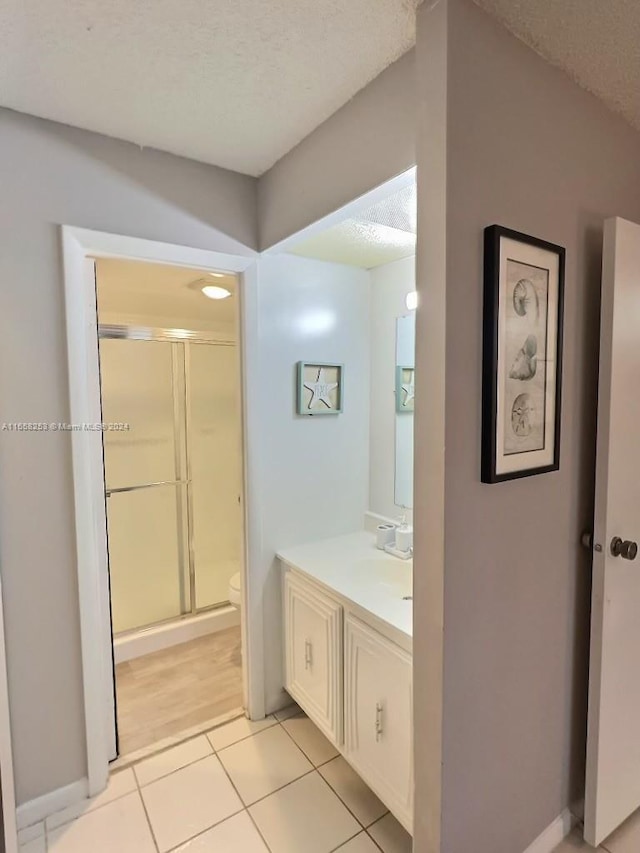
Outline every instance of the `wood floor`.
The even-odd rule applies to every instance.
[[[228,712],[242,707],[242,679],[240,627],[234,627],[158,652],[116,665],[117,711],[120,755],[125,755]]]

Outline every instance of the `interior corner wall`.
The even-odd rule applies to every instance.
[[[254,582],[263,588],[265,687],[267,713],[282,707],[288,701],[283,691],[281,568],[274,556],[279,549],[361,530],[368,504],[370,327],[368,272],[354,267],[302,258],[287,254],[262,255],[259,264],[259,345],[262,369],[259,408],[262,418],[259,440],[263,559],[260,566],[251,566]],[[296,371],[297,361],[341,363],[344,367],[344,409],[341,414],[311,417],[296,414]]]
[[[5,110],[0,110],[0,265],[1,297],[0,420],[4,423],[69,422],[69,402],[60,223],[230,253],[252,255],[256,244],[255,179]],[[0,431],[0,563],[2,575],[15,774],[19,804],[86,777],[86,769],[71,451],[69,433]]]
[[[419,9],[417,52],[427,49],[433,24],[446,15],[446,72],[439,84],[446,99],[446,193],[441,218],[446,224],[446,425],[442,802],[441,853],[521,853],[562,811],[583,797],[589,628],[590,559],[580,544],[581,531],[591,526],[593,513],[599,307],[603,220],[614,215],[640,222],[640,136],[624,121],[525,46],[469,0],[442,0]],[[480,483],[483,228],[495,222],[567,247],[560,472],[492,485]],[[418,148],[418,175],[443,137],[443,128],[430,128],[430,116],[420,117],[425,129]],[[421,186],[418,241],[427,240],[425,212],[431,187]],[[429,697],[423,694],[416,708],[416,736],[419,740]],[[428,475],[420,460],[429,437],[417,431],[418,479]],[[422,802],[425,780],[417,766],[416,803]],[[427,367],[428,349],[418,349],[417,373]],[[418,79],[420,110],[427,103],[421,95],[434,81]],[[420,647],[415,649],[416,681],[420,681],[423,656]],[[417,842],[417,853],[436,850]]]
[[[266,249],[335,211],[350,202],[415,165],[415,51],[411,50],[384,71],[258,179],[259,240],[261,250]]]
[[[397,334],[396,323],[397,319],[410,313],[406,306],[406,295],[416,289],[415,257],[411,256],[370,269],[371,289],[371,399],[369,480],[370,484],[369,509],[373,512],[388,518],[398,518],[403,512],[395,503],[395,487],[397,424],[395,393],[396,342]],[[406,423],[402,425],[412,429],[413,415],[401,414]],[[408,437],[404,446],[413,446]]]

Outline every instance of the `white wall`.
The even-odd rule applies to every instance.
[[[0,422],[65,422],[69,420],[66,338],[59,224],[67,224],[232,253],[251,254],[256,242],[255,180],[240,175],[5,110],[0,111]],[[0,565],[2,574],[15,771],[19,804],[86,776],[72,470],[69,433],[0,432]]]
[[[251,566],[254,579],[264,584],[264,626],[267,712],[282,705],[282,628],[279,566],[273,557],[279,548],[362,529],[364,514],[368,507],[370,317],[369,312],[369,274],[365,270],[283,254],[261,257],[259,268],[259,340],[262,363],[260,407],[264,418],[260,437],[264,560],[260,567]],[[301,360],[344,363],[344,411],[341,415],[316,417],[298,416],[295,412],[296,363]]]
[[[401,511],[395,504],[394,497],[395,475],[396,413],[395,404],[396,324],[396,318],[408,314],[405,301],[407,293],[416,289],[415,268],[415,257],[409,257],[370,270],[371,286],[371,389],[370,446],[370,489],[369,504],[371,511],[392,518],[398,517]],[[402,414],[403,427],[412,427],[413,415]]]

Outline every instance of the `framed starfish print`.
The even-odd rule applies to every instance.
[[[415,368],[410,366],[396,366],[396,409],[397,413],[414,412],[415,396]]]
[[[564,274],[565,248],[497,225],[485,228],[482,453],[481,481],[485,483],[493,483],[559,470]]]
[[[297,414],[302,415],[328,415],[341,413],[343,405],[343,378],[344,370],[343,365],[330,363],[315,363],[299,362],[297,373]]]

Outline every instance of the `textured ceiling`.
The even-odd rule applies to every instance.
[[[605,101],[611,108],[625,116],[631,124],[640,130],[640,0],[475,0],[477,4],[504,23],[513,33],[553,64],[561,68],[582,86]]]
[[[416,0],[0,0],[0,105],[254,175],[260,175],[414,44]]]
[[[96,272],[99,321],[106,323],[117,323],[135,317],[135,324],[163,327],[183,327],[186,323],[189,329],[215,331],[226,330],[234,334],[237,303],[234,295],[223,300],[210,300],[199,291],[188,288],[188,284],[200,279],[208,279],[206,283],[224,287],[235,294],[237,286],[236,276],[228,274],[221,278],[214,278],[204,271],[151,263],[110,259],[97,259]]]
[[[416,254],[417,209],[416,185],[414,183],[390,194],[387,198],[366,207],[332,226],[303,239],[289,250],[291,253],[320,260],[346,264],[368,269]]]

